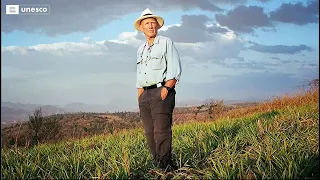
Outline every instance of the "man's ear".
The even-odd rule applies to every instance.
[[[142,30],[142,25],[140,21],[139,29]]]
[[[158,21],[156,21],[157,23],[156,22],[157,26],[157,30],[160,29],[160,25]]]

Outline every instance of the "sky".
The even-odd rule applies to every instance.
[[[164,18],[164,25],[157,34],[171,38],[178,51],[182,66],[182,76],[176,87],[176,106],[185,106],[210,99],[229,100],[267,99],[286,94],[292,94],[301,91],[301,87],[319,76],[319,0],[163,0],[90,0],[1,0],[1,99],[5,102],[58,105],[62,106],[72,103],[100,104],[112,106],[119,110],[130,110],[138,108],[136,83],[136,50],[145,40],[145,35],[134,29],[133,23],[145,8],[150,8],[153,13]],[[6,14],[5,5],[50,5],[50,14],[17,15]]]

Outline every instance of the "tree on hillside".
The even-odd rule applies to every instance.
[[[39,108],[34,111],[33,116],[29,116],[29,120],[28,125],[29,128],[32,132],[32,144],[35,143],[39,144],[42,140],[51,141],[56,139],[60,134],[61,125],[58,121],[62,118],[55,117],[57,116],[51,117],[43,117],[41,108]]]
[[[319,79],[317,78],[315,79],[314,79],[310,81],[307,83],[305,83],[297,87],[302,88],[302,90],[308,90],[306,91],[312,90],[310,91],[315,90],[319,88]]]
[[[43,109],[39,108],[34,111],[33,116],[30,115],[29,118],[28,126],[32,131],[32,136],[35,141],[39,144],[39,139],[40,141],[39,135],[44,119],[44,117],[42,115],[42,110]]]
[[[320,87],[319,86],[319,79],[314,79],[308,83],[308,86],[312,89]]]

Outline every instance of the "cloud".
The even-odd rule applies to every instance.
[[[209,32],[208,29],[211,29],[211,32],[215,29],[211,28],[207,28],[206,25],[207,22],[211,21],[209,17],[205,15],[183,15],[181,18],[182,23],[178,26],[174,26],[170,27],[166,30],[159,33],[165,36],[171,37],[173,41],[177,42],[190,43],[204,42],[211,41],[213,38],[212,33]]]
[[[255,28],[269,27],[273,27],[272,23],[271,22],[268,17],[268,15],[263,12],[263,8],[262,7],[254,6],[250,6],[248,7],[241,5],[232,10],[231,10],[225,15],[221,14],[217,14],[215,17],[218,23],[222,26],[226,26],[230,29],[239,33],[253,33]]]
[[[213,62],[217,63],[226,59],[238,58],[241,50],[243,49],[244,43],[242,40],[236,37],[232,39],[230,39],[224,36],[220,35],[214,35],[213,38],[214,40],[210,41],[195,43],[175,43],[179,52],[179,53],[183,59],[190,59],[192,63],[205,62]]]
[[[230,75],[226,77],[222,78],[218,77],[218,80],[214,82],[192,83],[188,83],[180,84],[177,88],[177,92],[179,95],[179,97],[187,97],[191,95],[194,99],[200,99],[204,100],[210,98],[227,100],[231,100],[248,98],[249,96],[255,98],[265,98],[269,99],[277,95],[281,95],[294,93],[298,91],[298,86],[304,83],[308,83],[308,80],[311,80],[316,74],[315,72],[306,74],[305,78],[298,77],[291,73],[274,72],[266,71],[260,72],[251,72],[234,75]],[[302,72],[309,72],[309,70],[303,69]]]
[[[222,27],[217,24],[210,24],[212,25],[208,25],[210,26],[206,28],[207,32],[210,33],[218,33],[225,34],[229,32],[231,32],[226,28]]]
[[[270,20],[285,23],[291,23],[299,25],[305,25],[309,23],[318,23],[319,21],[319,1],[311,1],[308,5],[304,6],[301,2],[295,4],[287,3],[282,4],[277,10],[273,11],[270,12]]]
[[[200,1],[196,0],[184,0],[183,3],[181,1],[173,0],[175,1],[169,0],[163,0],[160,2],[155,0],[153,1],[156,8],[158,5],[160,8],[164,8],[168,9],[171,5],[172,6],[180,7],[185,10],[196,8],[200,8],[200,9],[214,12],[217,11],[221,11],[223,10],[214,4],[220,3],[220,4],[224,2],[220,0],[213,1],[215,2],[208,0],[204,0]],[[242,0],[235,0],[235,2],[240,1],[244,1]],[[152,7],[151,5],[150,7]]]
[[[285,45],[262,45],[257,43],[251,42],[253,45],[248,48],[249,49],[264,53],[285,54],[295,54],[299,53],[303,51],[310,51],[308,52],[314,51],[314,49],[308,46],[304,45],[293,46]]]
[[[229,58],[238,58],[241,50],[242,50],[244,45],[244,41],[225,28],[213,23],[209,17],[205,15],[185,15],[181,17],[181,24],[168,26],[161,30],[158,34],[165,36],[170,37],[173,41],[178,50],[180,57],[188,63],[207,62],[211,61],[216,62],[222,61]],[[145,41],[145,37],[143,33],[140,32],[136,33],[125,33],[131,35],[126,37],[128,39],[135,39],[139,40],[140,46],[143,41]]]
[[[139,12],[148,7],[152,7],[152,10],[168,10],[176,8],[185,10],[189,9],[198,8],[209,11],[221,11],[222,9],[216,6],[214,2],[207,0],[195,1],[197,0],[187,0],[182,3],[179,1],[163,0],[165,1],[150,0],[152,1],[138,0],[134,1],[130,0],[125,0],[121,1],[115,0],[107,0],[109,1],[101,0],[90,1],[82,0],[57,0],[51,1],[29,0],[26,3],[19,0],[6,0],[1,2],[1,31],[7,33],[17,30],[31,32],[42,33],[51,36],[55,36],[61,34],[67,34],[75,32],[88,32],[96,29],[102,25],[108,24],[112,21],[117,20],[130,13]],[[46,4],[50,5],[50,15],[26,16],[5,15],[5,4]]]
[[[282,60],[280,58],[276,57],[270,57],[270,59],[277,60]]]
[[[21,77],[26,77],[25,74],[29,74],[29,77],[34,77],[33,72],[38,72],[41,68],[42,76],[67,75],[71,75],[91,73],[102,73],[106,72],[111,73],[127,72],[132,73],[136,71],[135,63],[136,59],[136,55],[137,47],[145,41],[145,37],[142,33],[132,32],[124,32],[120,34],[118,39],[106,41],[93,41],[88,37],[84,37],[81,42],[63,42],[48,44],[41,44],[34,46],[23,47],[17,46],[2,47],[2,52],[3,60],[2,65],[8,67],[17,69],[20,73]],[[241,50],[243,50],[244,42],[236,36],[229,36],[225,34],[211,34],[212,40],[203,42],[192,43],[192,39],[185,39],[185,43],[173,40],[185,65],[200,62],[207,62],[211,61],[217,63],[226,59],[234,58],[238,58]],[[182,18],[186,31],[194,25],[200,26],[205,30],[212,30],[213,26],[209,26],[204,24],[209,18],[204,16],[185,16]],[[171,34],[169,37],[176,37]],[[123,65],[128,63],[128,67]],[[20,77],[17,74],[16,78]],[[186,19],[193,19],[189,21]],[[167,30],[170,30],[170,26]]]
[[[215,40],[215,36],[218,34],[222,35],[229,36],[229,38],[233,38],[233,36],[228,34],[229,33],[233,33],[227,29],[216,24],[207,16],[202,14],[198,15],[183,15],[181,18],[181,24],[177,25],[174,25],[167,27],[163,30],[159,31],[159,34],[166,36],[171,37],[172,40],[176,42],[187,43],[191,43],[208,42],[214,40]],[[145,39],[144,34],[140,33],[137,38],[140,39]]]
[[[223,61],[219,63],[222,65],[222,66],[234,69],[243,69],[260,70],[274,70],[273,67],[277,65],[274,64],[261,62],[259,61],[251,61],[247,60],[245,61],[229,61],[231,62]]]
[[[269,1],[271,0],[257,0],[264,3]]]
[[[3,73],[1,79],[3,84],[2,95],[6,101],[20,102],[25,103],[54,104],[63,105],[74,102],[78,102],[106,104],[112,105],[112,108],[117,110],[130,109],[136,105],[135,91],[136,57],[136,46],[119,42],[114,42],[108,41],[98,42],[92,41],[89,37],[85,37],[82,42],[65,42],[50,44],[41,44],[36,46],[22,47],[15,46],[7,47],[2,47],[2,69]],[[114,103],[116,97],[126,97],[123,100],[127,99],[127,103]],[[121,41],[130,41],[130,35],[126,35],[121,36]]]
[[[115,72],[135,72],[134,62],[136,61],[136,47],[126,44],[107,41],[101,44],[90,41],[88,42],[81,42],[77,43],[65,42],[50,44],[41,44],[36,46],[22,47],[14,46],[6,47],[2,47],[2,56],[3,58],[2,65],[5,66],[22,70],[28,72],[42,71],[51,72],[52,75],[57,74],[75,74],[92,73]],[[124,66],[125,62],[129,65]]]
[[[62,34],[69,34],[75,32],[87,32],[95,30],[101,26],[109,23],[131,13],[141,13],[143,9],[150,8],[154,11],[167,11],[173,9],[180,9],[185,10],[198,9],[213,12],[221,12],[225,11],[218,5],[236,5],[248,3],[248,0],[184,0],[183,2],[179,0],[164,0],[160,1],[156,0],[134,0],[134,4],[132,0],[124,0],[120,1],[116,0],[96,0],[92,1],[80,0],[56,0],[52,1],[32,0],[28,0],[27,2],[19,0],[3,0],[1,3],[1,15],[2,20],[1,25],[1,32],[9,33],[15,30],[19,30],[29,32],[43,33],[49,36],[54,36]],[[5,5],[9,4],[45,4],[50,5],[50,14],[42,16],[14,16],[5,14]],[[262,2],[266,2],[269,0],[256,0]]]

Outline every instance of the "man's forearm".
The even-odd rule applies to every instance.
[[[166,87],[172,88],[176,83],[176,79],[171,79],[167,81],[166,80],[165,86],[168,86]]]
[[[170,88],[172,88],[174,85],[175,87],[176,81],[175,79],[171,79],[167,81],[166,80],[165,86],[166,86]],[[143,92],[145,90],[142,88],[138,88],[138,99]]]

